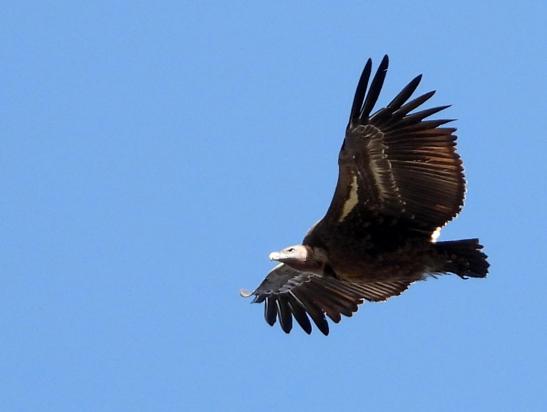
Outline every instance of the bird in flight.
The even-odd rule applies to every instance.
[[[272,326],[278,321],[284,332],[291,332],[294,318],[306,333],[312,333],[312,321],[323,334],[328,335],[329,327],[326,316],[337,324],[342,315],[351,316],[363,301],[379,302],[400,294],[414,282],[439,274],[455,274],[462,278],[485,278],[489,265],[478,238],[436,242],[441,228],[458,214],[463,206],[465,186],[462,162],[456,151],[455,128],[445,126],[451,119],[425,120],[449,106],[442,106],[415,111],[434,95],[432,91],[411,99],[421,79],[421,75],[414,78],[384,107],[372,113],[383,85],[389,62],[387,54],[382,60],[369,86],[372,64],[371,58],[367,61],[357,86],[343,143],[338,157],[339,175],[333,198],[325,216],[311,228],[300,245],[294,245],[270,254],[269,259],[279,262],[254,292],[240,291],[243,297],[254,296],[253,303],[264,303],[265,321]]]

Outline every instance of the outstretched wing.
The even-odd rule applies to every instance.
[[[285,333],[291,332],[294,318],[306,333],[310,334],[312,329],[310,318],[324,335],[328,335],[329,327],[325,315],[337,324],[341,319],[341,315],[352,316],[364,299],[372,301],[382,301],[394,295],[398,295],[408,287],[409,282],[401,281],[366,283],[345,281],[339,280],[333,277],[298,271],[285,264],[280,264],[273,269],[254,292],[254,303],[265,303],[264,314],[266,322],[273,327],[277,319]]]
[[[413,111],[434,95],[433,91],[408,101],[420,82],[421,75],[415,78],[385,107],[370,115],[380,93],[388,67],[388,57],[384,56],[367,92],[368,82],[371,72],[371,59],[367,62],[358,84],[353,103],[344,141],[339,156],[339,176],[335,193],[327,214],[317,229],[323,229],[328,226],[344,223],[355,225],[363,224],[367,216],[372,220],[382,216],[394,217],[405,221],[409,229],[428,235],[457,215],[463,204],[465,185],[462,163],[455,149],[456,143],[455,128],[440,127],[451,120],[424,120],[449,106],[441,106],[415,112]]]

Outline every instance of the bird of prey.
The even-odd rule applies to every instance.
[[[311,333],[312,321],[324,335],[330,333],[326,315],[337,324],[342,315],[351,316],[363,301],[379,302],[400,294],[414,282],[439,274],[455,274],[462,278],[484,278],[487,274],[489,265],[478,238],[436,242],[440,229],[461,211],[465,192],[465,182],[461,160],[456,151],[455,128],[445,126],[449,119],[425,120],[449,106],[442,106],[415,111],[434,95],[432,91],[411,99],[421,79],[421,74],[412,80],[385,106],[373,112],[385,78],[389,63],[387,54],[381,62],[369,86],[372,64],[371,58],[367,61],[358,83],[338,160],[339,174],[333,198],[325,216],[310,229],[301,243],[270,254],[269,259],[280,262],[253,292],[241,291],[243,297],[254,295],[254,303],[265,303],[265,321],[273,326],[277,319],[285,333],[292,331],[293,317],[307,334]]]

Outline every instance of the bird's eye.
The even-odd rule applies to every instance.
[[[287,251],[289,252],[293,252],[294,250],[294,248],[288,248]]]

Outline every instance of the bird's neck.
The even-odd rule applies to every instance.
[[[325,250],[318,247],[307,246],[310,258],[305,261],[302,261],[287,263],[296,270],[314,273],[321,275],[324,275],[325,268],[328,262],[328,257]]]

